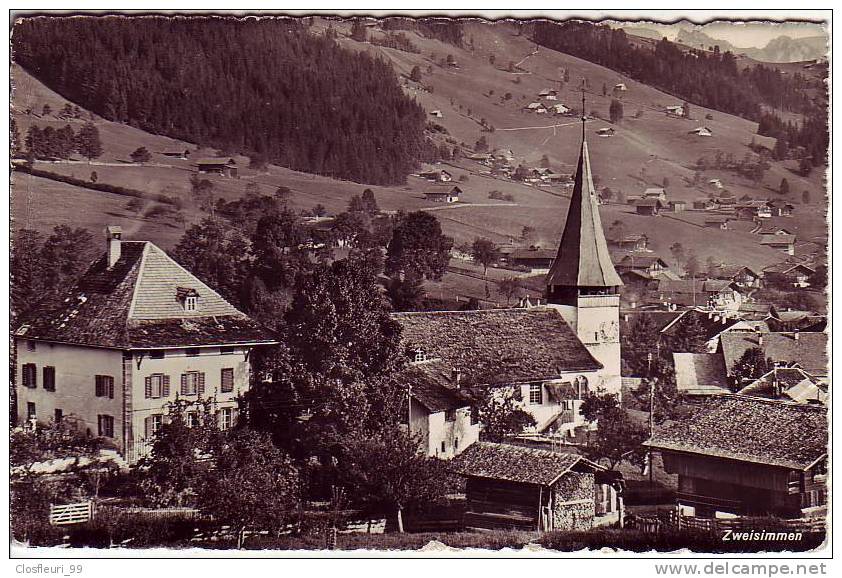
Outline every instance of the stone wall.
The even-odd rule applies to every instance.
[[[553,487],[553,529],[558,530],[587,530],[592,528],[595,513],[594,494],[594,474],[588,473],[567,472]]]

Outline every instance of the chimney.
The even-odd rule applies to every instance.
[[[793,332],[793,337],[795,341],[798,341],[800,336],[799,333],[799,329],[795,328]]]
[[[758,345],[762,347],[763,345],[763,337],[762,333],[758,331]]]
[[[451,372],[451,380],[457,389],[459,389],[461,385],[461,369],[454,367]]]
[[[120,226],[108,226],[106,229],[107,249],[108,261],[108,269],[113,268],[121,256],[121,242],[122,230]]]

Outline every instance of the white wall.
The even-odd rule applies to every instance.
[[[203,398],[215,398],[215,409],[237,408],[236,398],[246,392],[250,383],[250,363],[245,359],[249,348],[243,347],[234,348],[234,353],[221,354],[218,347],[199,348],[200,355],[187,357],[185,349],[166,350],[164,359],[152,359],[147,352],[133,352],[131,381],[132,385],[131,414],[131,424],[133,449],[127,457],[130,462],[142,456],[147,450],[147,441],[145,437],[145,419],[152,414],[167,414],[167,405],[177,399],[198,400],[198,395],[182,395],[180,390],[181,374],[193,371],[205,372],[205,389]],[[164,374],[170,377],[170,395],[166,398],[145,398],[145,378],[154,374]],[[221,372],[223,368],[234,368],[234,386],[232,392],[224,393],[220,392],[221,380]]]
[[[478,440],[480,428],[479,424],[471,425],[470,420],[470,408],[461,408],[456,411],[456,419],[452,421],[446,421],[445,412],[439,412],[428,415],[428,455],[445,459],[449,459],[457,455],[471,444]],[[444,443],[444,451],[441,450]]]
[[[17,361],[16,366],[16,378],[17,408],[19,423],[23,423],[27,417],[27,402],[35,402],[38,423],[47,424],[54,420],[55,409],[62,409],[64,419],[75,420],[81,432],[89,430],[92,436],[98,435],[98,415],[111,415],[114,419],[114,443],[122,447],[123,386],[122,352],[119,350],[68,345],[16,338]],[[108,375],[114,378],[114,399],[95,396],[95,375]],[[29,363],[35,364],[37,372],[37,388],[23,387],[22,366]],[[46,365],[55,367],[55,393],[43,389],[43,369]],[[35,343],[35,351],[30,351],[26,343]]]

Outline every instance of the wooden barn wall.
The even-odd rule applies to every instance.
[[[680,454],[662,451],[664,466],[667,472],[684,476],[718,481],[731,484],[777,491],[786,491],[788,486],[788,469],[714,457],[695,455]]]

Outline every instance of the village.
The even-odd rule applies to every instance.
[[[612,72],[574,86],[565,67],[557,84],[538,76],[521,88],[532,52],[507,66],[483,56],[496,73],[512,75],[521,94],[481,93],[518,122],[499,127],[424,83],[434,75],[459,76],[472,62],[435,52],[426,70],[406,65],[395,86],[424,104],[421,121],[437,154],[415,165],[399,186],[273,166],[260,154],[160,137],[66,106],[37,103],[15,113],[26,136],[13,139],[12,167],[19,226],[13,254],[11,433],[12,531],[16,546],[108,549],[183,548],[279,550],[421,549],[432,541],[456,548],[543,547],[558,551],[622,547],[633,551],[804,552],[820,548],[828,535],[829,267],[824,234],[811,228],[817,193],[792,194],[778,160],[797,187],[811,174],[764,139],[738,137],[749,152],[739,161],[730,150],[729,121],[679,97],[643,103],[640,85]],[[635,131],[645,121],[664,128],[672,145],[700,151],[698,158],[673,162],[659,148],[619,177],[607,167],[621,162],[617,151],[645,149]],[[49,188],[92,196],[78,223],[52,222],[42,196]],[[341,42],[412,48],[380,23],[359,20],[341,30]],[[800,540],[723,544],[722,534],[737,531],[797,534]],[[497,136],[506,131],[548,135],[522,150]],[[448,130],[468,123],[480,138],[460,143]],[[682,180],[667,178],[662,166],[677,166]]]

